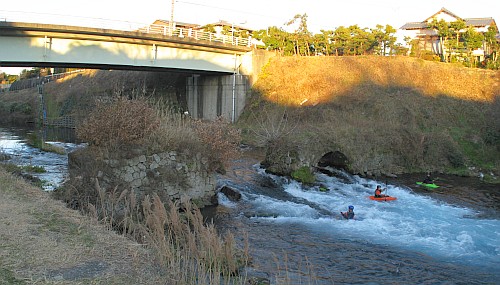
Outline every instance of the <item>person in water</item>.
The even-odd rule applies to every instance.
[[[353,209],[355,208],[351,205],[350,205],[347,212],[341,212],[341,215],[346,219],[354,219],[354,215],[355,216]]]
[[[390,196],[386,195],[385,195],[381,193],[387,189],[382,189],[380,185],[377,185],[377,187],[375,191],[374,196],[375,198],[388,197]]]

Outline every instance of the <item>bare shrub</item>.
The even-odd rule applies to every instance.
[[[283,138],[293,133],[297,126],[297,123],[291,123],[289,119],[289,112],[288,108],[283,108],[275,110],[269,110],[266,108],[264,108],[257,118],[257,115],[253,115],[253,122],[256,124],[252,126],[251,131],[254,137],[253,138],[254,143],[260,146],[264,146],[268,144],[273,144],[279,141]]]
[[[122,97],[118,97],[110,103],[99,103],[96,109],[91,114],[76,130],[78,137],[92,145],[118,148],[124,145],[128,145],[139,144],[150,134],[158,128],[159,124],[159,119],[155,110],[143,99],[128,100]]]
[[[203,121],[199,120],[193,121],[193,128],[201,142],[208,148],[208,157],[210,164],[217,168],[220,170],[225,166],[233,159],[239,156],[238,146],[239,146],[241,139],[240,130],[235,127],[222,117],[218,117],[216,121]]]

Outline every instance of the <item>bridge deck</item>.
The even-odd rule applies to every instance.
[[[14,22],[0,22],[0,36],[24,36],[58,38],[91,40],[121,42],[124,43],[156,45],[170,47],[183,48],[199,50],[209,50],[212,52],[227,53],[231,54],[238,53],[245,53],[251,50],[251,47],[233,44],[227,37],[218,37],[213,34],[196,34],[192,37],[185,36],[178,34],[172,36],[153,32],[146,33],[140,30],[134,31],[126,31],[106,29],[61,25]],[[238,40],[232,39],[236,42]]]

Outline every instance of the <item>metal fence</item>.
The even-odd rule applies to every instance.
[[[69,128],[75,128],[75,121],[74,117],[70,116],[61,116],[63,117],[53,118],[44,118],[43,123],[43,125],[48,126],[60,127]]]
[[[53,74],[45,76],[35,78],[31,78],[18,80],[12,83],[9,88],[9,91],[17,91],[25,89],[33,88],[55,80],[60,79],[72,74],[77,73],[81,73],[85,71],[83,70],[74,70],[76,71],[72,71],[63,73]]]

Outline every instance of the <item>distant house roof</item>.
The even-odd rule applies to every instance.
[[[237,29],[242,30],[250,31],[251,32],[255,30],[245,27],[241,26],[240,24],[236,24],[222,20],[218,20],[220,21],[214,23],[210,23],[210,25],[217,26],[227,26],[231,27],[232,26]]]
[[[428,27],[428,23],[426,22],[409,22],[405,24],[399,28],[405,30],[422,29]]]
[[[190,28],[199,28],[200,26],[201,25],[196,24],[181,22],[174,21],[175,25],[175,26],[179,27]],[[164,20],[158,19],[152,24],[157,25],[162,25],[169,26],[170,22],[169,20]]]
[[[214,23],[210,23],[207,25],[220,26],[227,26],[231,27],[232,26],[237,29],[240,30],[245,30],[251,32],[255,30],[245,27],[241,26],[240,24],[235,24],[222,20],[218,20],[220,21]],[[174,21],[176,27],[199,29],[206,25],[203,25],[196,24],[190,23],[180,22]],[[167,20],[158,19],[153,22],[153,25],[156,25],[169,26],[170,22],[171,21]]]
[[[421,22],[409,22],[403,25],[400,29],[407,30],[424,29],[429,27],[428,21],[429,23],[433,18],[442,13],[448,14],[448,15],[457,20],[461,20],[465,21],[466,26],[480,27],[484,27],[492,25],[497,25],[492,17],[484,18],[462,18],[451,12],[445,8],[441,8],[439,11]]]
[[[424,20],[424,22],[427,22],[432,20],[433,18],[442,13],[445,13],[457,19],[458,20],[463,20],[462,18],[453,13],[447,9],[443,7],[437,12],[431,16]]]

